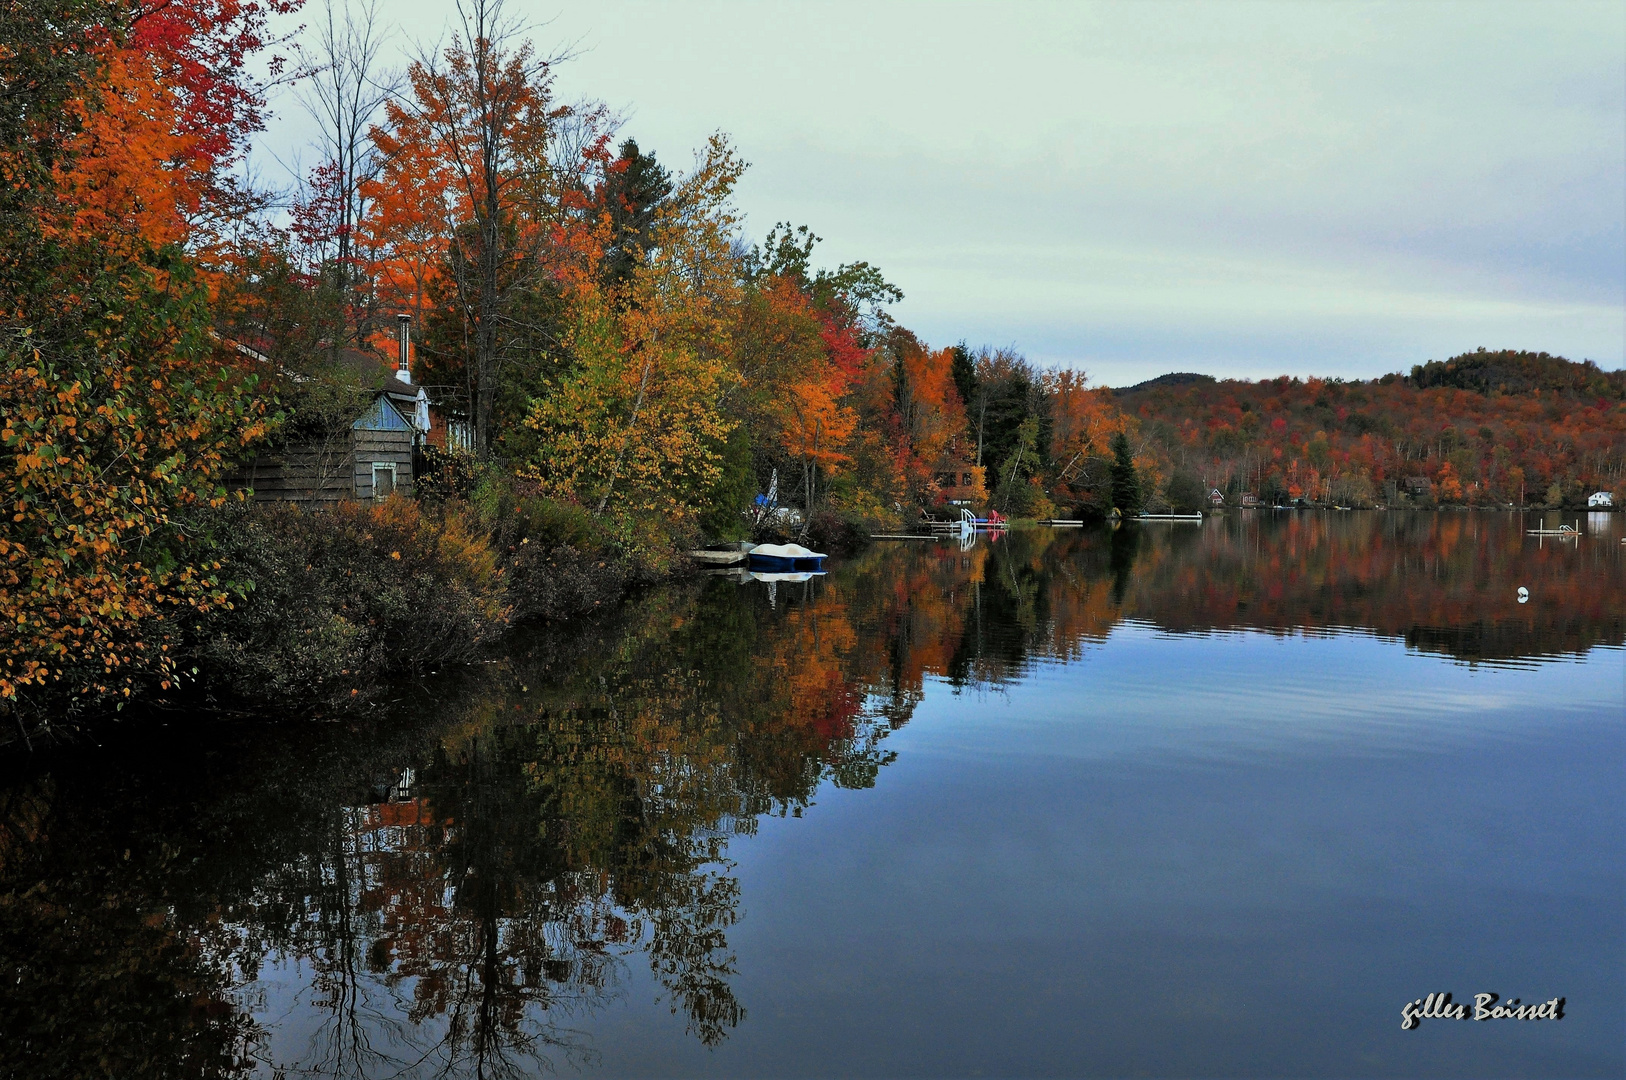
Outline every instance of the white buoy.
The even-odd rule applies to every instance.
[[[1519,603],[1522,604],[1527,603],[1529,598],[1528,588],[1520,586],[1517,591],[1517,598]]]

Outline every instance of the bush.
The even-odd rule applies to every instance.
[[[414,464],[414,495],[422,504],[437,505],[469,497],[494,471],[490,465],[482,463],[471,454],[428,445],[421,449]]]
[[[859,516],[831,508],[821,508],[815,512],[809,521],[806,533],[807,543],[816,550],[833,555],[850,555],[862,549],[869,543],[870,525]]]
[[[391,678],[469,660],[505,629],[510,615],[503,572],[482,530],[454,508],[433,517],[405,499],[394,498],[378,504],[345,503],[328,512],[310,513],[288,504],[265,504],[228,510],[216,528],[220,556],[242,599],[202,617],[191,626],[192,650],[207,685],[243,696],[324,707],[375,697]]]
[[[544,496],[535,486],[492,469],[468,495],[467,512],[486,530],[506,574],[508,598],[516,620],[569,618],[614,604],[630,585],[654,581],[669,569],[673,540],[658,520],[636,522],[597,518],[581,505]]]
[[[1023,518],[1046,519],[1056,516],[1055,504],[1044,491],[1039,477],[1035,476],[1007,485],[1000,485],[990,502],[990,507],[996,509],[1009,518]]]

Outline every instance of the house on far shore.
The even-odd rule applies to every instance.
[[[1225,502],[1224,494],[1217,488],[1212,488],[1209,493],[1208,499],[1212,507],[1222,507]]]
[[[426,388],[413,384],[409,364],[408,316],[400,316],[398,369],[382,380],[357,408],[353,421],[322,436],[296,442],[244,464],[222,478],[229,490],[251,490],[255,502],[286,501],[317,508],[349,500],[377,500],[396,493],[412,495],[418,451],[430,440],[432,430],[438,425],[441,445],[466,442],[466,427],[455,420],[436,420]],[[366,380],[369,369],[376,373],[380,365],[373,357],[347,349],[346,361]]]
[[[1418,475],[1405,477],[1402,482],[1401,487],[1406,493],[1414,497],[1427,497],[1432,496],[1434,489],[1434,482],[1425,476]]]
[[[1257,495],[1251,492],[1244,492],[1240,497],[1240,505],[1244,508],[1258,508],[1260,504]]]
[[[1599,491],[1592,494],[1588,500],[1588,506],[1592,509],[1608,509],[1613,507],[1612,493],[1605,491]]]

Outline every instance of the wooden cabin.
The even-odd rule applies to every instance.
[[[252,491],[255,502],[290,501],[316,509],[343,501],[381,499],[395,493],[410,496],[414,486],[414,453],[424,434],[413,414],[403,414],[400,400],[423,402],[410,386],[387,387],[378,391],[350,425],[324,439],[293,444],[273,454],[262,455],[223,478],[228,489]]]
[[[473,449],[470,424],[431,399],[427,388],[412,381],[408,315],[398,317],[398,358],[393,374],[373,354],[354,349],[341,349],[338,362],[355,374],[358,387],[376,386],[347,427],[341,423],[324,437],[294,443],[259,457],[225,476],[224,482],[232,490],[251,490],[255,502],[288,501],[316,509],[348,500],[372,500],[414,493],[416,453],[427,444],[461,452]],[[266,355],[238,342],[226,344],[266,364],[272,363]]]

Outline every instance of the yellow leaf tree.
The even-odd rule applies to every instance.
[[[599,514],[660,513],[679,523],[692,520],[721,474],[721,446],[737,423],[722,410],[724,394],[738,379],[730,357],[729,326],[741,290],[732,245],[737,219],[730,197],[744,166],[721,135],[711,139],[692,172],[679,180],[642,245],[642,255],[623,287],[609,285],[600,269],[609,216],[578,231],[579,257],[562,271],[571,313],[564,345],[569,371],[533,407],[526,423],[539,434],[537,454],[525,472],[553,495],[579,501]]]

